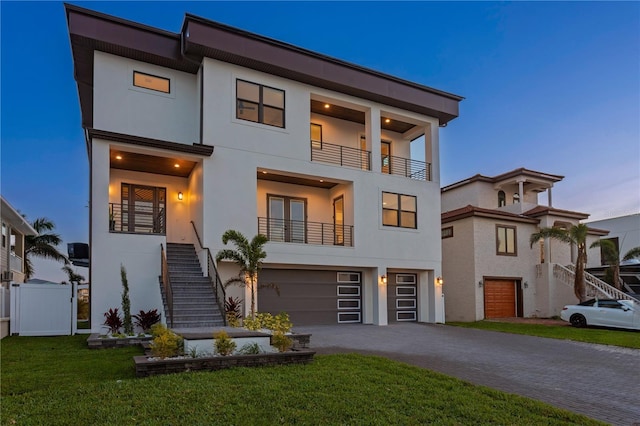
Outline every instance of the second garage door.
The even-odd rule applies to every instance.
[[[484,298],[485,318],[507,318],[516,316],[516,283],[512,280],[484,280]]]
[[[263,269],[260,273],[259,279],[262,284],[274,284],[279,288],[280,296],[274,289],[264,288],[259,290],[258,305],[258,311],[276,314],[283,311],[288,313],[293,325],[306,325],[348,323],[360,323],[362,319],[362,303],[361,272],[301,270]]]

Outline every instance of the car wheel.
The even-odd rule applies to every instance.
[[[587,323],[586,319],[583,315],[579,314],[575,314],[570,317],[570,321],[571,325],[575,327],[582,328],[587,326]]]

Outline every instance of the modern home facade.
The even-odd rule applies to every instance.
[[[330,58],[301,48],[186,14],[180,34],[172,33],[69,5],[66,10],[90,165],[90,268],[92,329],[99,331],[106,310],[120,306],[120,266],[127,268],[132,311],[158,309],[172,321],[182,314],[186,325],[202,310],[194,301],[181,306],[181,293],[195,287],[185,282],[187,267],[178,263],[194,251],[203,274],[221,294],[219,283],[238,274],[235,266],[224,261],[216,266],[212,259],[222,247],[221,234],[232,228],[250,238],[259,232],[268,236],[267,257],[260,277],[261,283],[278,285],[280,296],[271,290],[258,292],[258,311],[288,312],[294,324],[370,323],[382,325],[395,321],[444,322],[441,284],[439,129],[457,116],[460,97]],[[227,295],[248,300],[247,290],[227,288]],[[424,158],[412,158],[411,144],[423,144]]]
[[[442,188],[442,226],[443,272],[445,282],[446,321],[473,321],[489,318],[516,317],[550,317],[558,314],[564,305],[577,302],[573,289],[570,264],[575,263],[576,248],[552,239],[543,240],[531,247],[529,237],[543,227],[570,227],[588,219],[588,214],[553,208],[552,187],[564,177],[521,168],[496,176],[477,175]],[[588,266],[600,265],[600,251],[596,248],[588,250]],[[608,232],[592,228],[588,237],[588,245]]]

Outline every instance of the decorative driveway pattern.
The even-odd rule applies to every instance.
[[[472,329],[441,325],[402,323],[382,327],[367,325],[308,326],[294,328],[297,333],[312,333],[310,346],[320,354],[355,352],[382,356],[443,373],[477,384],[535,399],[615,425],[640,425],[640,350]],[[638,332],[629,332],[629,338],[639,338]]]

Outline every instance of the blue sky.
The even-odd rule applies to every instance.
[[[444,186],[478,173],[493,176],[520,167],[566,176],[553,190],[554,207],[590,213],[592,220],[640,213],[640,2],[110,2],[69,2],[77,5],[174,32],[179,31],[185,13],[194,14],[465,97],[460,106],[460,116],[441,131],[441,181]],[[59,2],[1,2],[1,89],[1,194],[30,220],[43,215],[52,219],[66,242],[88,242],[88,165],[63,4]],[[40,262],[36,264],[36,277],[55,280],[63,279],[58,266]]]

